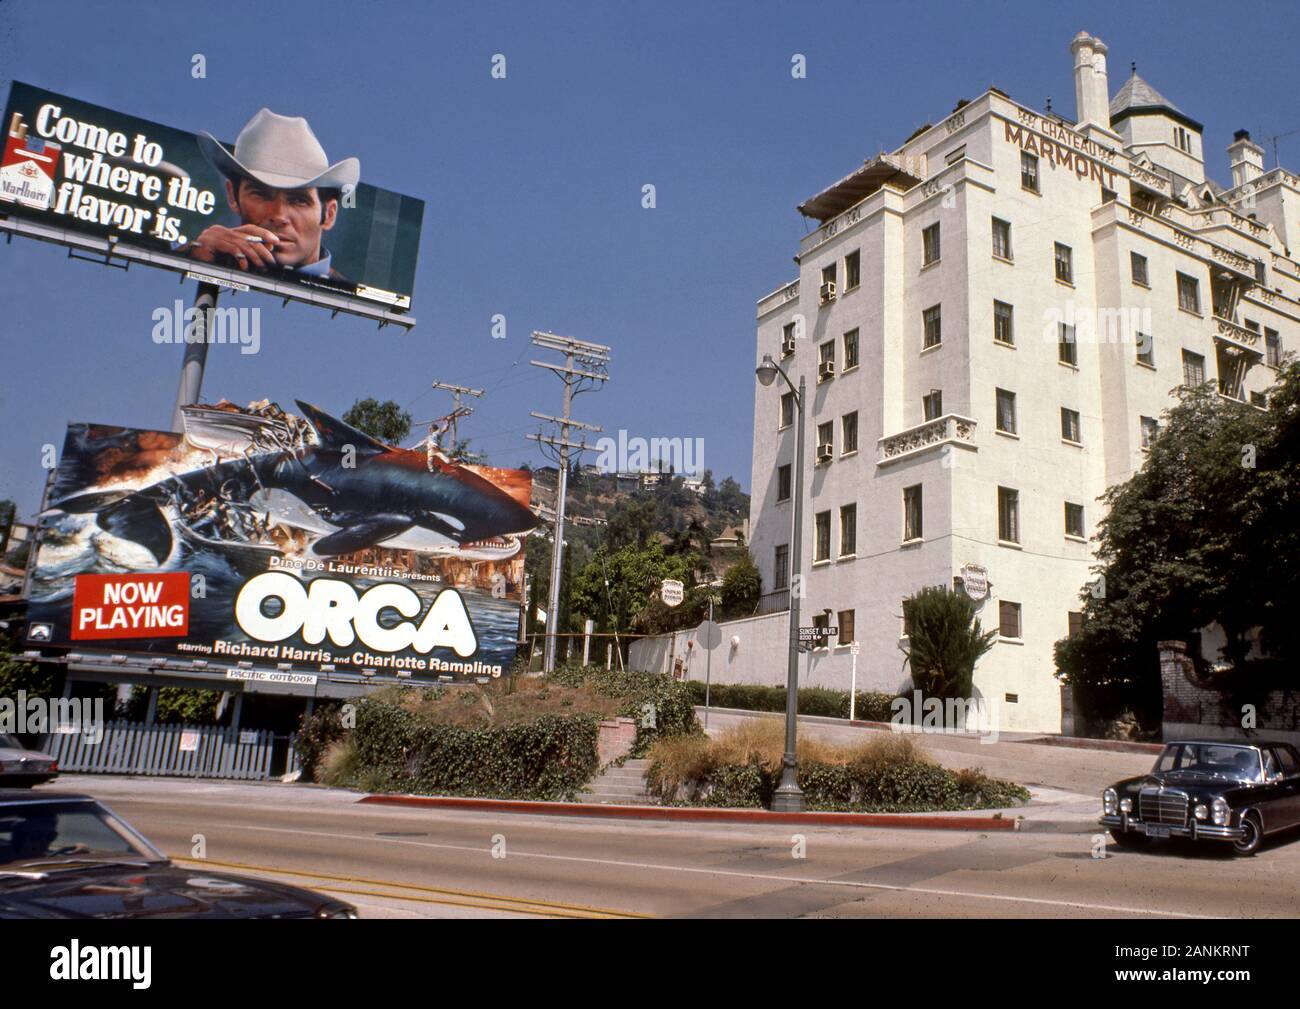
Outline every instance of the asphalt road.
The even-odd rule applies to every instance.
[[[355,793],[305,786],[68,776],[48,788],[84,790],[101,798],[169,854],[195,865],[263,875],[339,894],[357,904],[363,917],[954,917],[1110,917],[1293,916],[1300,887],[1300,838],[1276,839],[1252,859],[1235,859],[1218,849],[1174,843],[1140,855],[1106,846],[1107,858],[1094,858],[1097,831],[1081,801],[1059,805],[1072,815],[1059,817],[1038,807],[1024,831],[983,833],[930,830],[687,824],[467,812],[358,805]],[[204,858],[194,857],[200,834]]]

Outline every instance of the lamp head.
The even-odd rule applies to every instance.
[[[771,386],[776,379],[778,371],[776,364],[770,354],[765,354],[756,369],[756,374],[760,383],[766,387]]]

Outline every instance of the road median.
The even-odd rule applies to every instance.
[[[775,812],[764,809],[600,804],[568,802],[548,802],[461,797],[370,794],[357,799],[358,803],[467,811],[704,823],[735,823],[822,826],[907,828],[927,830],[1014,831],[1019,829],[1019,820],[984,811],[956,811],[949,813],[870,813],[813,811],[800,813]]]

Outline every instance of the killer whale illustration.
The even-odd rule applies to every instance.
[[[186,502],[234,502],[234,507],[265,516],[269,525],[281,524],[319,535],[309,550],[318,557],[335,557],[381,545],[387,548],[450,552],[470,559],[506,559],[521,548],[517,537],[540,522],[528,508],[474,471],[420,452],[388,446],[303,400],[296,403],[317,437],[315,444],[255,453],[173,476],[141,489],[92,492],[54,501],[48,510],[95,514],[99,528],[148,548],[160,565],[170,556],[176,544],[168,511],[184,515]],[[203,538],[196,528],[181,524],[183,534]]]

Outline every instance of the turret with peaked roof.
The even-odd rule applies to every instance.
[[[1143,156],[1172,179],[1176,191],[1189,184],[1198,186],[1206,182],[1202,143],[1203,125],[1187,115],[1138,74],[1134,65],[1131,75],[1109,103],[1110,128],[1121,137],[1126,152],[1131,156]]]

